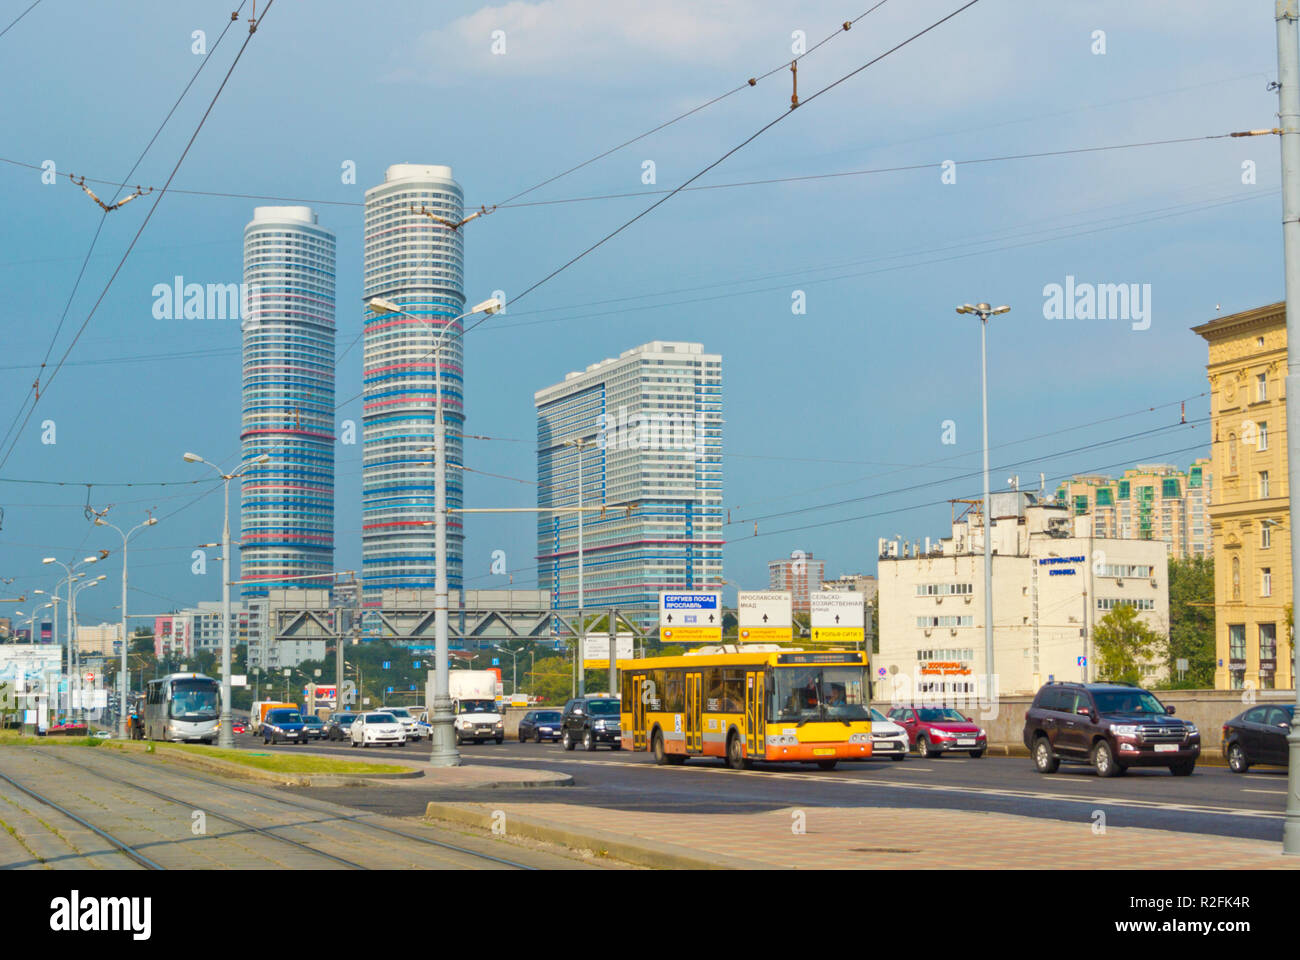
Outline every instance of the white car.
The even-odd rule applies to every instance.
[[[889,756],[891,760],[901,761],[907,758],[910,749],[909,738],[906,730],[883,715],[879,710],[872,708],[871,713],[872,756]]]
[[[398,707],[389,708],[384,706],[383,711],[393,716],[401,725],[407,739],[419,741],[423,734],[423,728],[406,708]]]
[[[361,746],[366,747],[383,743],[390,745],[405,746],[406,738],[402,724],[389,712],[372,712],[357,715],[350,728],[350,740],[353,747]]]

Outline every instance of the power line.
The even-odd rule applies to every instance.
[[[12,21],[2,30],[0,30],[0,37],[2,37],[38,5],[42,0],[34,0],[29,7],[28,7]]]
[[[249,31],[227,72],[154,202],[78,331],[47,379],[44,390],[47,394],[51,384],[98,310],[159,205],[202,129],[261,22],[269,12],[275,0],[269,0],[261,16],[256,23],[250,21]],[[12,454],[22,430],[30,420],[42,395],[37,393],[22,424],[0,460],[0,470]]]

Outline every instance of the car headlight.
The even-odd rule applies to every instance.
[[[1185,723],[1186,731],[1189,736],[1194,735],[1200,733],[1196,725],[1192,723]]]
[[[980,728],[978,732],[977,736],[983,738],[987,736],[985,728]]]
[[[1111,727],[1111,732],[1118,736],[1136,736],[1138,731],[1137,725],[1131,724],[1118,724]]]
[[[495,725],[497,727],[503,727],[503,720],[498,720]]]

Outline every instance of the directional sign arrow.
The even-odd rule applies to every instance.
[[[714,622],[715,618],[713,614],[709,614],[709,621],[710,623]]]
[[[837,614],[836,614],[834,619],[836,624],[838,624],[840,619],[839,615]]]
[[[673,619],[672,614],[670,613],[666,616],[666,620],[668,623],[672,623]]]
[[[766,623],[769,619],[767,614],[764,614],[762,618],[763,622]]]

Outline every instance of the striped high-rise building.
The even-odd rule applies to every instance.
[[[462,233],[426,214],[457,224],[462,219],[463,195],[448,166],[401,164],[388,167],[384,182],[366,191],[365,203],[363,299],[384,298],[411,315],[364,312],[363,421],[363,594],[366,607],[377,607],[382,589],[435,587],[433,442],[435,406],[434,340],[464,311]],[[462,505],[463,390],[461,325],[459,321],[442,337],[439,354],[447,429],[447,505],[450,510]],[[458,588],[461,580],[463,539],[461,521],[454,515],[447,527],[449,587]]]
[[[334,551],[335,235],[318,224],[310,207],[257,207],[244,233],[244,297],[241,443],[244,462],[269,454],[270,462],[247,469],[241,485],[240,570],[242,596],[261,596],[269,589],[314,582],[302,578],[332,572]]]
[[[657,622],[658,592],[719,587],[722,573],[722,396],[720,355],[705,353],[701,344],[654,341],[567,375],[564,381],[536,392],[539,507],[610,506],[605,514],[585,513],[582,559],[584,609],[596,611],[615,607],[644,623]],[[553,609],[573,611],[578,607],[578,522],[576,513],[542,513],[538,520],[538,587],[550,592]],[[579,496],[579,456],[582,482]]]

